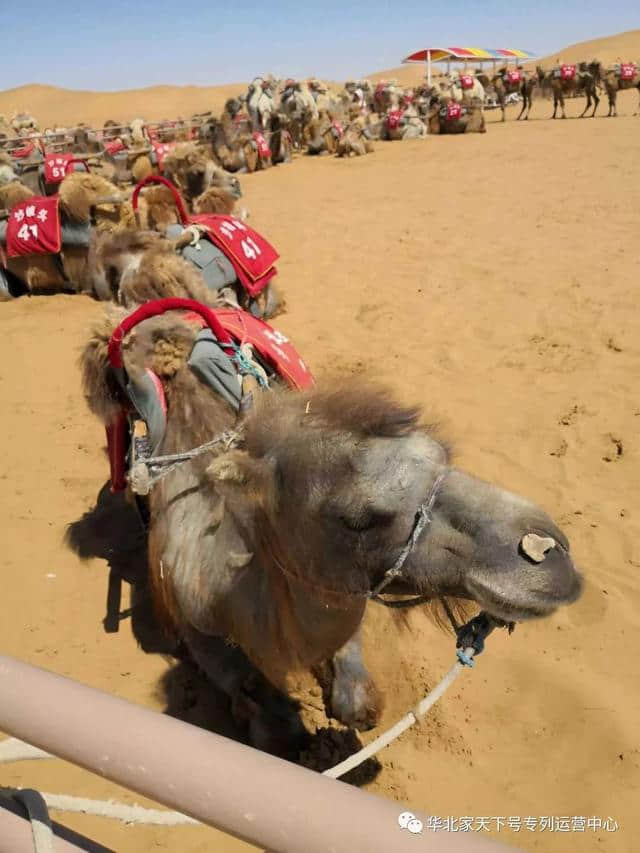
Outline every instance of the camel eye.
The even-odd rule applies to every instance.
[[[345,515],[343,514],[338,517],[343,526],[352,531],[359,533],[388,526],[394,520],[394,513],[385,513],[378,511],[368,510],[356,516]]]

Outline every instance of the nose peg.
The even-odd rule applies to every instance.
[[[522,539],[520,543],[521,548],[524,554],[537,563],[543,562],[548,552],[556,546],[556,541],[551,537],[544,537],[534,533],[528,533]]]

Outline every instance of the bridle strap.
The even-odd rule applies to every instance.
[[[422,532],[432,521],[432,511],[440,488],[448,472],[445,467],[436,478],[426,500],[420,506],[417,511],[413,528],[410,537],[392,567],[386,571],[381,581],[368,595],[370,599],[385,606],[398,607],[414,606],[428,600],[428,597],[421,595],[407,601],[390,603],[381,598],[380,594],[391,582],[402,574],[402,570],[407,559],[414,549]]]

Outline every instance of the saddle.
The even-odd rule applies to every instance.
[[[34,196],[14,206],[9,213],[8,219],[0,222],[0,243],[6,244],[6,255],[9,259],[32,255],[59,255],[64,246],[88,248],[90,239],[90,224],[62,223],[60,214],[58,197]]]
[[[621,80],[632,80],[637,72],[637,68],[635,63],[624,63],[619,66],[619,70],[618,75]]]
[[[177,189],[169,180],[152,174],[137,184],[132,194],[132,207],[137,217],[139,193],[148,184],[161,184],[171,189],[181,224],[170,226],[166,233],[171,239],[175,239],[187,229],[191,231],[192,240],[179,250],[184,258],[197,267],[207,286],[214,290],[220,290],[225,287],[238,284],[248,293],[251,312],[258,316],[259,311],[255,300],[277,273],[275,263],[280,256],[273,246],[260,234],[234,217],[214,214],[189,215]]]
[[[215,310],[192,300],[171,298],[148,302],[128,316],[114,331],[108,345],[109,370],[122,393],[122,404],[116,419],[106,428],[112,492],[123,491],[131,481],[136,494],[148,494],[148,477],[153,468],[145,463],[159,449],[165,434],[168,408],[162,381],[148,368],[134,381],[127,375],[122,354],[122,344],[125,337],[134,327],[145,320],[172,310],[183,311],[182,318],[193,324],[198,330],[187,364],[194,374],[239,413],[243,407],[243,377],[249,375],[257,377],[259,387],[266,391],[274,381],[281,381],[294,390],[307,390],[315,384],[313,377],[289,340],[269,325],[240,310]],[[141,463],[147,478],[146,487],[140,469]]]
[[[447,121],[459,120],[463,115],[466,115],[468,111],[467,107],[455,101],[450,101],[439,110],[439,116]]]

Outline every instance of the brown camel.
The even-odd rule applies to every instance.
[[[565,96],[573,96],[584,95],[586,99],[586,105],[580,117],[584,117],[593,103],[593,111],[590,117],[594,117],[600,100],[597,89],[601,78],[601,64],[595,60],[589,63],[583,62],[577,66],[563,64],[557,66],[549,72],[544,72],[540,66],[537,67],[537,75],[539,84],[544,88],[545,84],[550,86],[553,97],[554,107],[552,118],[556,120],[557,108],[561,107],[562,114],[561,118],[566,119],[565,108]]]
[[[216,250],[209,270],[203,270],[177,252],[190,244],[193,234],[187,232],[183,237],[179,230],[175,239],[168,239],[153,231],[130,230],[96,236],[90,255],[90,279],[93,295],[100,300],[113,301],[130,308],[157,299],[178,297],[196,300],[207,305],[221,307],[239,307],[265,319],[279,314],[283,306],[275,287],[271,282],[255,297],[251,297],[239,281],[231,264],[221,251]]]
[[[506,100],[509,95],[519,93],[522,99],[522,106],[516,120],[527,120],[531,109],[534,88],[538,82],[536,75],[529,73],[519,66],[515,69],[509,69],[506,65],[490,77],[483,73],[475,74],[485,88],[493,87],[501,110],[502,121],[506,121]]]
[[[337,139],[336,150],[336,156],[339,157],[361,156],[365,154],[372,153],[374,149],[372,141],[367,117],[360,115],[354,119],[352,111],[350,123],[345,127],[342,135]]]
[[[606,70],[603,79],[604,86],[607,94],[609,105],[608,117],[617,116],[617,95],[618,91],[636,88],[640,97],[640,63],[620,63]]]
[[[209,153],[201,146],[194,142],[178,143],[173,150],[166,156],[163,166],[163,174],[176,185],[187,202],[191,203],[196,197],[201,195],[211,187],[217,187],[225,190],[239,199],[242,194],[238,179],[216,164]]]
[[[205,121],[200,129],[200,137],[203,142],[210,144],[216,161],[229,173],[247,171],[245,148],[251,137],[250,122],[248,115],[244,116],[241,112],[242,105],[239,99],[228,99],[219,120],[212,116]]]
[[[486,133],[486,124],[481,103],[476,101],[468,105],[449,101],[445,104],[441,104],[437,98],[432,98],[428,114],[427,126],[429,134],[455,134],[476,132],[477,133]]]
[[[419,508],[430,506],[430,521],[409,550],[399,573],[384,593],[475,602],[503,624],[546,616],[579,597],[582,581],[572,561],[566,537],[543,510],[525,499],[454,468],[447,449],[433,430],[419,425],[418,409],[399,406],[388,393],[352,382],[335,389],[295,393],[274,390],[263,394],[238,425],[235,408],[201,382],[187,365],[198,330],[185,319],[166,316],[143,322],[125,342],[124,369],[133,382],[149,369],[161,380],[167,405],[166,426],[156,452],[166,455],[188,451],[236,427],[235,449],[210,451],[175,468],[153,486],[148,497],[149,574],[158,618],[168,631],[182,640],[202,670],[230,697],[235,716],[248,722],[251,741],[260,748],[275,749],[274,737],[294,758],[305,731],[283,694],[289,674],[330,661],[334,679],[328,688],[331,715],[350,726],[369,728],[379,720],[380,696],[362,661],[359,631],[371,592],[385,579],[414,533]],[[95,332],[82,357],[84,390],[90,407],[106,424],[112,424],[122,407],[116,380],[107,363],[107,344],[114,322]],[[251,683],[256,668],[273,688],[255,693]]]
[[[117,187],[98,175],[82,172],[73,172],[62,181],[58,192],[60,219],[62,230],[62,251],[57,254],[33,254],[7,258],[7,268],[27,293],[78,292],[91,292],[91,287],[88,268],[88,258],[92,233],[115,231],[124,228],[131,228],[134,224],[134,214],[130,203],[125,203]],[[0,206],[10,212],[15,205],[26,202],[33,197],[32,189],[17,181],[0,186]]]

